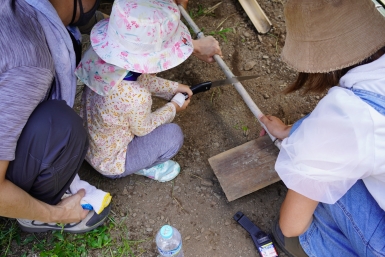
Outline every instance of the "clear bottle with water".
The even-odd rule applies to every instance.
[[[182,240],[181,235],[177,229],[173,227],[168,225],[164,225],[159,231],[156,236],[156,243],[158,250],[160,254],[159,256],[166,257],[184,257],[182,246]]]

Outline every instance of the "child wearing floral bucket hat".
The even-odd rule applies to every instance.
[[[157,77],[152,74],[175,67],[187,59],[193,51],[192,39],[187,28],[180,20],[180,12],[173,0],[115,0],[112,9],[110,18],[101,21],[95,25],[91,32],[91,46],[85,53],[75,72],[78,78],[87,85],[83,93],[80,113],[82,117],[90,139],[90,145],[86,159],[99,173],[111,178],[119,178],[135,173],[163,182],[171,180],[177,176],[180,171],[180,165],[170,159],[179,151],[183,143],[183,135],[179,126],[171,123],[176,113],[185,109],[189,103],[192,93],[188,86]],[[151,111],[152,101],[152,94],[170,101],[155,111]],[[187,101],[182,93],[190,95]]]
[[[277,173],[288,188],[288,192],[282,204],[278,219],[273,224],[272,231],[277,243],[288,256],[385,256],[385,86],[385,19],[376,9],[371,0],[288,0],[285,7],[286,29],[287,33],[281,60],[299,72],[297,79],[285,92],[291,92],[303,89],[305,93],[310,92],[327,93],[311,113],[298,121],[292,126],[287,126],[276,117],[264,115],[261,120],[272,134],[283,141],[275,166]]]

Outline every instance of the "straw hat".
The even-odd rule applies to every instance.
[[[286,29],[287,32],[285,44],[282,53],[282,60],[290,66],[300,72],[315,73],[323,73],[344,68],[360,62],[370,56],[385,45],[385,19],[376,9],[372,1],[368,0],[288,0],[285,7]]]
[[[191,35],[186,27],[180,20],[180,12],[177,6],[173,0],[115,0],[112,9],[110,17],[97,23],[92,30],[90,37],[92,46],[95,52],[106,62],[131,71],[142,73],[154,73],[169,69],[178,65],[188,58],[191,54],[193,50]]]

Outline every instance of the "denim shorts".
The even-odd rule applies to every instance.
[[[381,209],[369,192],[362,180],[358,180],[354,186],[339,200],[334,204],[328,204],[320,203],[314,212],[313,221],[308,230],[299,237],[300,243],[306,253],[310,256],[324,257],[337,256],[345,257],[356,256],[385,256],[385,211]]]

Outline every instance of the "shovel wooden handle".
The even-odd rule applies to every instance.
[[[233,84],[236,89],[243,99],[249,108],[256,117],[269,136],[276,146],[280,149],[281,147],[281,141],[272,135],[270,133],[265,126],[260,120],[263,114],[258,107],[253,101],[250,96],[244,88],[240,82],[238,82]],[[189,25],[196,34],[196,38],[200,38],[204,37],[204,34],[194,22],[189,15],[181,5],[178,6],[183,16]],[[219,55],[214,55],[214,59],[225,74],[227,78],[235,77],[234,75]]]

